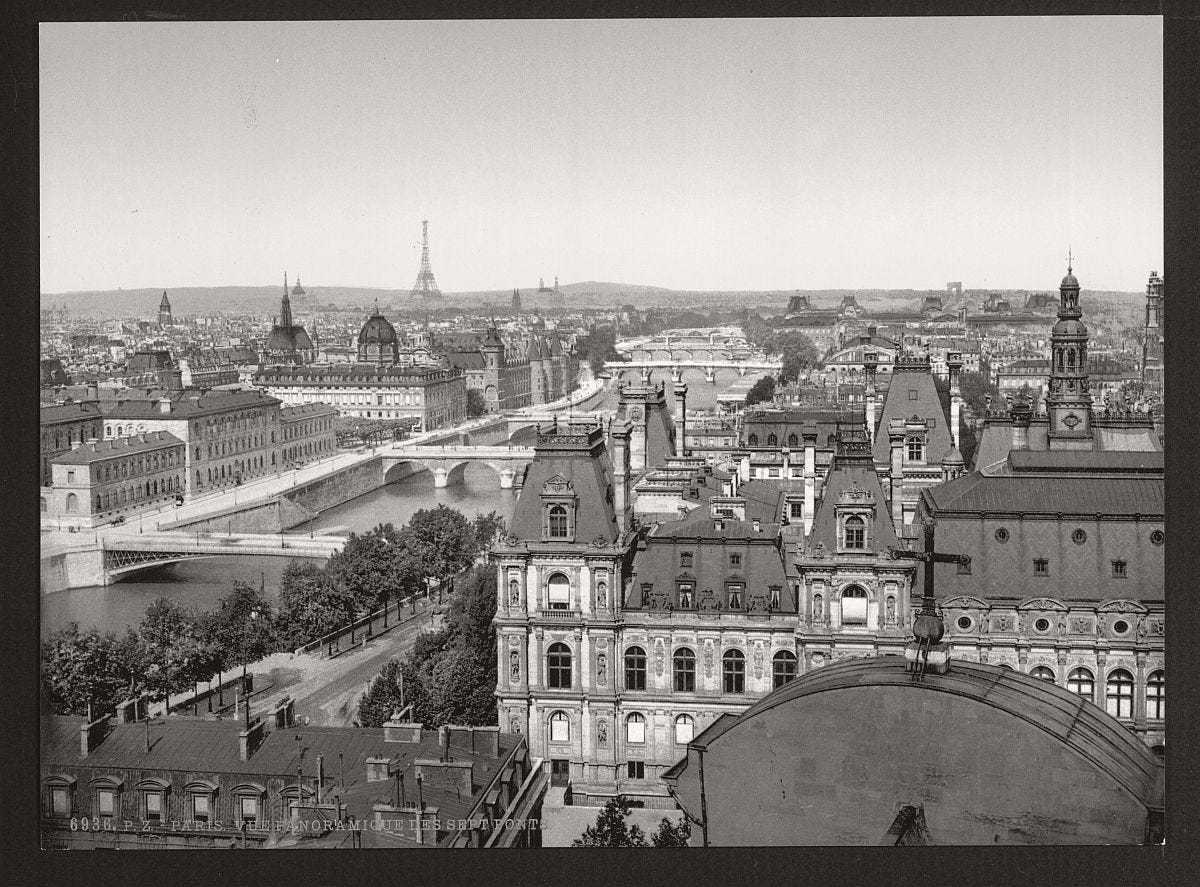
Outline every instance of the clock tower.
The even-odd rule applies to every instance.
[[[1093,446],[1091,426],[1091,399],[1087,369],[1088,329],[1082,321],[1079,303],[1080,286],[1069,263],[1068,272],[1060,284],[1060,304],[1057,323],[1053,327],[1051,337],[1051,369],[1046,400],[1049,423],[1048,435],[1049,447],[1053,450],[1091,450]]]

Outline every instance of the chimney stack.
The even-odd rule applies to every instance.
[[[761,520],[758,518],[753,518],[752,523],[753,529],[755,533],[761,533]]]
[[[806,537],[811,534],[815,509],[815,488],[816,476],[815,451],[818,434],[816,430],[805,429],[802,433],[804,449],[804,465],[803,472],[804,484],[803,521],[804,533]]]
[[[632,429],[628,421],[621,421],[612,425],[614,485],[614,509],[616,514],[618,533],[623,535],[630,527],[631,496],[630,491],[630,441]]]
[[[676,452],[681,455],[688,455],[686,439],[686,403],[687,385],[680,380],[674,384],[674,392],[677,408],[676,427],[677,431]]]
[[[963,363],[961,352],[947,352],[947,364],[949,371],[949,379],[951,403],[950,408],[951,413],[950,418],[952,439],[955,448],[961,448],[960,433],[962,399],[960,387],[960,373]]]
[[[903,530],[903,511],[902,494],[905,420],[901,418],[894,418],[890,421],[888,430],[890,454],[890,490],[891,506],[893,523],[898,533]]]
[[[1013,406],[1010,411],[1013,423],[1012,450],[1029,450],[1028,432],[1031,424],[1032,409],[1028,404],[1022,401]]]
[[[172,411],[172,402],[169,396],[163,395],[165,396],[160,397],[158,401],[159,412],[162,414],[170,414]]]

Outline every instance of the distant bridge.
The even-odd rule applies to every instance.
[[[519,478],[523,478],[525,469],[533,461],[534,451],[532,447],[483,445],[406,445],[402,442],[381,450],[385,481],[393,470],[407,465],[410,471],[415,467],[430,470],[434,475],[434,488],[442,488],[462,482],[466,465],[474,463],[485,464],[494,469],[499,477],[501,489],[512,489]]]
[[[182,531],[152,531],[141,533],[107,533],[100,543],[103,554],[103,569],[109,582],[153,566],[205,557],[240,555],[258,555],[294,557],[326,558],[341,550],[347,541],[345,536],[306,536],[280,534],[198,533]]]
[[[757,356],[752,358],[738,359],[712,359],[696,360],[675,358],[667,359],[641,359],[607,362],[604,367],[607,372],[634,369],[669,369],[673,381],[681,381],[683,369],[704,369],[706,382],[715,383],[717,371],[724,369],[735,369],[742,377],[749,371],[760,371],[777,372],[783,367],[780,359]]]

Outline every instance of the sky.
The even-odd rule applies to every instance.
[[[385,22],[43,23],[40,34],[41,290],[46,293],[97,289],[274,284],[300,273],[305,286],[412,287],[419,269],[421,221],[428,219],[432,270],[444,292],[601,280],[695,290],[874,288],[940,289],[952,279],[969,288],[1056,289],[1070,249],[1083,288],[1139,291],[1163,259],[1162,21],[1157,17],[1097,17]]]

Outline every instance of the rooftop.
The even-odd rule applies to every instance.
[[[158,431],[131,436],[85,443],[72,450],[54,458],[51,464],[88,464],[112,458],[177,446],[182,447],[184,442],[168,432]]]

